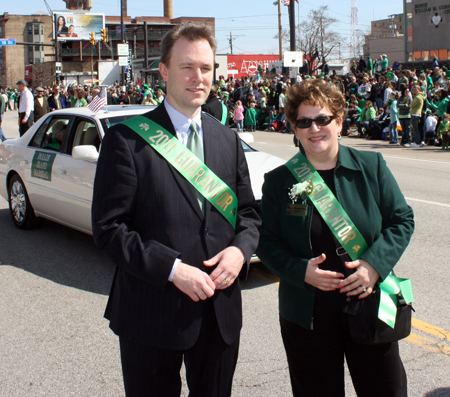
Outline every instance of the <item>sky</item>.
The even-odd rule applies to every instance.
[[[278,40],[274,38],[278,31],[278,7],[272,3],[276,0],[173,0],[173,17],[216,17],[216,24],[217,54],[230,54],[230,31],[233,37],[233,54],[278,54]],[[351,31],[351,0],[330,0],[326,1],[318,0],[300,0],[296,6],[296,23],[305,21],[309,11],[327,5],[329,9],[329,16],[339,20],[338,24],[333,25],[332,29],[350,41]],[[388,15],[402,13],[403,7],[403,0],[376,0],[378,1],[357,0],[358,16],[358,28],[365,33],[370,32],[370,24],[371,20],[386,19]],[[138,16],[164,16],[163,0],[128,0],[128,15],[133,17]],[[9,3],[5,6],[5,0],[0,9],[0,13],[6,12],[21,15],[25,9],[30,13],[41,11],[48,12],[44,0],[21,0]],[[93,0],[92,12],[108,15],[120,15],[120,0]],[[65,2],[61,0],[46,0],[53,11],[65,9]],[[288,12],[288,7],[282,6],[282,21],[283,29],[288,29],[289,25]],[[342,44],[342,54],[344,58],[349,53]]]

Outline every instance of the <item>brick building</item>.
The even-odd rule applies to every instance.
[[[54,48],[52,47],[37,45],[24,45],[18,44],[14,46],[0,46],[0,86],[14,87],[17,81],[24,78],[33,79],[33,75],[26,76],[25,71],[25,65],[34,64],[38,64],[54,60]],[[52,17],[44,13],[39,13],[32,15],[11,15],[5,12],[0,18],[0,38],[15,38],[17,43],[39,43],[52,44]],[[50,82],[43,82],[43,84],[50,84]]]
[[[121,16],[105,16],[105,26],[107,33],[107,43],[99,41],[94,46],[87,41],[78,40],[74,41],[58,41],[58,57],[56,61],[54,47],[47,47],[35,45],[21,45],[0,47],[0,82],[0,86],[14,86],[18,79],[26,78],[32,86],[43,85],[51,85],[55,80],[55,61],[62,62],[62,72],[60,76],[63,83],[72,84],[82,84],[92,78],[98,78],[99,65],[107,61],[117,64],[118,59],[117,44],[121,43]],[[173,18],[172,5],[171,0],[164,0],[164,16],[145,16],[131,17],[127,15],[126,0],[122,0],[124,20],[124,39],[129,45],[133,58],[143,58],[145,50],[144,22],[147,22],[148,57],[153,59],[160,56],[161,38],[173,27],[183,22],[193,21],[208,24],[215,32],[215,18]],[[0,18],[0,38],[15,38],[17,42],[45,43],[55,45],[52,35],[53,29],[53,17],[43,12],[28,16],[22,15],[11,15],[4,13]],[[92,7],[92,0],[62,0],[66,3],[67,9],[63,11],[72,10],[76,13],[89,11]]]

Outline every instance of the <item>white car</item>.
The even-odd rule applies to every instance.
[[[87,108],[73,108],[54,111],[44,116],[21,137],[17,139],[4,141],[0,146],[0,195],[8,201],[13,222],[18,228],[25,229],[37,227],[44,218],[54,221],[86,233],[91,234],[91,205],[95,172],[102,138],[105,132],[113,125],[149,111],[155,107],[138,105],[118,105],[106,107],[95,114]],[[256,199],[260,199],[264,173],[284,163],[284,160],[266,153],[256,151],[241,140],[249,166],[252,186]]]

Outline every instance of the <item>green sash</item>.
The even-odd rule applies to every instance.
[[[225,125],[226,123],[227,118],[228,114],[228,109],[225,104],[221,103],[222,107],[222,115],[221,124]]]
[[[360,258],[368,248],[366,241],[332,192],[315,169],[304,155],[299,152],[285,164],[297,180],[302,183],[309,180],[313,181],[313,192],[308,196],[330,229],[337,239],[346,250],[350,258],[354,261]],[[396,295],[401,294],[408,305],[413,299],[411,280],[399,278],[390,274],[384,281],[379,283],[380,291],[380,303],[378,313],[378,318],[394,329],[396,319],[397,305]]]
[[[236,196],[232,189],[224,182],[199,159],[175,137],[157,123],[143,116],[137,116],[121,123],[130,128],[143,138],[148,144],[160,154],[187,180],[217,209],[234,228],[236,227],[236,221],[238,204]]]

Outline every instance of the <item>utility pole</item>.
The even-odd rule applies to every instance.
[[[282,33],[282,14],[281,9],[282,11],[281,4],[281,0],[278,0],[278,26],[279,46],[279,50],[280,60],[284,59],[283,58],[283,52]]]
[[[292,51],[296,51],[296,45],[295,24],[295,1],[291,0],[289,4],[289,12],[290,34],[290,50]],[[291,85],[295,85],[297,81],[297,77],[291,77]]]
[[[230,31],[230,36],[229,43],[230,45],[231,55],[233,55],[233,41],[232,34]]]
[[[125,43],[124,28],[124,7],[128,6],[127,5],[127,0],[121,0],[121,39],[122,43]],[[122,79],[122,84],[125,85],[125,77],[124,68],[122,65],[121,69]]]
[[[322,66],[325,62],[324,50],[323,37],[323,18],[321,15],[320,20],[320,25],[321,43],[321,54]]]
[[[58,45],[58,26],[57,21],[56,14],[54,14],[54,22],[55,40],[55,80],[57,85],[59,82],[59,77],[57,73],[56,75],[56,63],[59,62]]]

